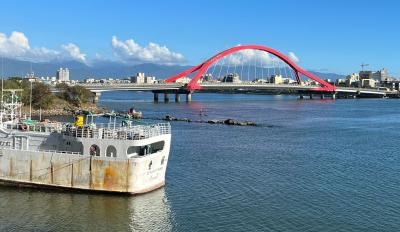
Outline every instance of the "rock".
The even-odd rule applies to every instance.
[[[235,120],[231,119],[226,119],[224,122],[224,124],[231,125],[235,125]]]
[[[175,118],[169,115],[166,115],[164,118],[164,120],[169,121],[173,121]]]
[[[254,122],[250,121],[240,121],[233,119],[227,119],[225,120],[212,120],[204,121],[202,120],[198,121],[194,121],[195,122],[201,123],[218,124],[232,125],[243,126],[254,126],[258,125]],[[193,120],[189,118],[176,118],[170,115],[165,115],[164,119],[163,117],[162,119],[166,121],[174,121],[193,122],[193,121]]]
[[[258,125],[254,122],[250,121],[246,121],[247,126],[256,126]]]

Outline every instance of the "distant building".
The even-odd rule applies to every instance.
[[[152,84],[156,83],[156,78],[153,76],[149,76],[145,77],[145,83],[148,84]]]
[[[400,89],[400,81],[398,80],[388,80],[390,81],[385,81],[381,83],[381,87],[385,87],[390,89],[391,90],[395,90],[399,91]]]
[[[257,78],[253,81],[256,83],[269,83],[269,80],[260,78]]]
[[[95,79],[93,78],[88,78],[83,81],[86,83],[94,83],[95,81]]]
[[[372,78],[373,79],[379,82],[387,81],[389,79],[387,69],[383,68],[383,69],[377,71],[373,73]]]
[[[361,82],[361,87],[366,88],[375,88],[376,86],[376,81],[373,79],[362,79]]]
[[[212,74],[208,74],[210,73],[203,75],[202,77],[202,81],[205,82],[212,82],[213,81],[213,77]]]
[[[222,80],[222,82],[240,83],[241,83],[240,76],[238,74],[234,73],[230,73],[230,74],[225,75]]]
[[[335,83],[336,86],[342,86],[342,87],[346,85],[346,79],[337,79]]]
[[[131,79],[131,83],[141,84],[145,83],[145,75],[144,73],[140,73],[140,72],[135,75],[137,76],[132,76]]]
[[[64,68],[60,68],[57,72],[56,75],[56,79],[61,82],[69,82],[70,78],[69,80],[69,72],[68,68],[62,69]]]
[[[373,72],[371,71],[360,71],[359,74],[359,78],[360,80],[367,79],[373,79]]]
[[[280,75],[272,75],[270,78],[270,83],[277,84],[282,84],[283,82],[282,76]]]
[[[359,87],[359,79],[360,81],[359,73],[353,73],[353,74],[346,76],[346,78],[345,85],[349,87]]]
[[[283,84],[297,84],[297,81],[294,80],[290,78],[283,78],[282,82],[283,80]]]
[[[190,82],[191,80],[191,78],[187,77],[183,77],[174,81],[175,83],[179,83],[186,84]]]

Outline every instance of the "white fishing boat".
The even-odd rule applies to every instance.
[[[22,186],[70,189],[134,194],[145,193],[164,186],[170,148],[171,136],[171,128],[169,123],[161,123],[150,125],[134,125],[130,124],[118,125],[115,121],[104,124],[95,124],[90,116],[78,116],[75,123],[47,122],[36,122],[27,117],[21,116],[20,109],[22,105],[17,95],[20,90],[3,90],[9,96],[2,102],[0,128],[0,180],[2,184]]]

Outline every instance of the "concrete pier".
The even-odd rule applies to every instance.
[[[325,99],[324,98],[324,94],[321,94],[320,97],[321,100]]]
[[[180,95],[181,94],[177,93],[175,95],[175,102],[178,103],[180,102]]]
[[[153,98],[154,102],[158,103],[159,101],[159,93],[154,92],[153,95],[155,96]]]
[[[192,93],[187,93],[186,96],[186,102],[191,102],[192,100]]]
[[[164,93],[164,102],[167,103],[169,102],[169,97],[168,93]]]
[[[309,97],[311,99],[313,99],[313,94],[310,94]]]
[[[304,95],[302,94],[300,94],[299,99],[302,100],[304,99]]]

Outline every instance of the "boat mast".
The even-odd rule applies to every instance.
[[[30,63],[30,70],[29,79],[28,79],[30,82],[30,99],[29,118],[31,121],[32,117],[32,83],[34,76],[34,74],[32,68],[32,60]]]
[[[32,81],[30,81],[30,107],[29,118],[31,121],[32,117]]]
[[[2,55],[2,64],[1,81],[1,95],[0,116],[0,123],[3,123],[3,95],[4,83],[2,82],[4,82],[3,78],[4,74],[4,58]]]

